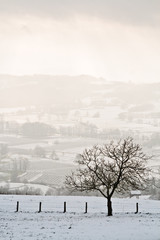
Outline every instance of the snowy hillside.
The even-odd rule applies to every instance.
[[[24,196],[0,195],[0,203],[1,201],[0,210],[1,214],[0,223],[0,240],[18,240],[22,239],[41,240],[50,239],[61,240],[65,239],[70,240],[77,240],[81,239],[86,240],[104,240],[108,239],[113,240],[159,240],[160,232],[160,202],[147,199],[143,197],[139,199],[134,198],[128,199],[113,199],[113,203],[114,217],[107,217],[106,210],[106,200],[101,197],[64,197]],[[139,213],[135,215],[135,206],[136,202],[139,202]],[[67,203],[67,212],[63,214],[63,204],[65,200]],[[88,213],[84,215],[84,210],[85,202],[88,202]],[[42,201],[42,212],[38,214],[39,202]],[[19,201],[20,205],[19,212],[15,212],[16,208],[16,202]]]

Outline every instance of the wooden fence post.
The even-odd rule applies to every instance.
[[[20,211],[19,210],[19,201],[17,201],[16,212]]]
[[[136,210],[135,214],[139,213],[138,212],[138,203],[136,203]]]
[[[66,211],[66,202],[64,202],[64,214]]]
[[[41,201],[39,204],[39,209],[38,213],[42,212],[41,211],[42,203]]]
[[[87,213],[88,207],[87,201],[85,204],[85,213]]]

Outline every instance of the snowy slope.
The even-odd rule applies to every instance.
[[[137,199],[113,199],[114,217],[107,217],[106,212],[106,202],[104,198],[98,197],[73,197],[31,196],[12,196],[0,195],[0,240],[10,240],[8,239],[16,240],[46,240],[50,239],[61,240],[65,239],[70,240],[107,240],[105,239],[114,240],[160,240],[160,202],[142,198],[138,200]],[[139,206],[141,213],[137,214],[134,214],[135,208],[135,203],[139,200]],[[16,201],[20,201],[20,209],[18,213],[15,212],[16,206]],[[63,214],[63,204],[65,200],[67,203],[67,212]],[[85,202],[88,202],[88,213],[84,215],[84,210]],[[42,203],[42,213],[37,213],[40,200]]]

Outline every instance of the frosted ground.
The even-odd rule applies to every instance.
[[[0,195],[0,240],[40,240],[44,239],[67,240],[107,240],[105,239],[114,240],[160,240],[160,201],[149,200],[145,197],[141,197],[140,199],[133,198],[129,199],[113,199],[113,204],[114,216],[110,217],[107,217],[106,210],[106,200],[101,197],[71,197],[35,196],[24,196]],[[65,200],[67,203],[67,212],[63,214],[63,204]],[[139,213],[135,215],[135,205],[137,201],[139,204]],[[85,202],[88,202],[88,213],[84,215],[84,210]],[[18,213],[15,212],[16,208],[16,203],[18,200],[20,204],[20,208]],[[42,212],[38,214],[39,204],[40,200],[42,203]]]

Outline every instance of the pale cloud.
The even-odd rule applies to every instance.
[[[160,0],[79,0],[33,0],[13,0],[15,1],[7,0],[0,0],[0,14],[31,15],[43,17],[49,17],[60,20],[60,19],[73,18],[78,15],[93,16],[98,18],[102,18],[106,20],[116,21],[121,22],[128,24],[134,24],[141,25],[139,24],[150,25],[155,26],[160,25]]]
[[[159,67],[160,57],[160,30],[158,18],[159,18],[160,1],[152,0],[131,1],[123,0],[85,0],[78,1],[68,0],[33,0],[16,0],[12,1],[6,0],[0,0],[0,36],[1,40],[0,51],[0,55],[1,73],[18,74],[33,74],[37,73],[54,74],[67,74],[72,75],[83,74],[87,74],[104,77],[109,80],[156,81],[160,81],[160,71]]]

